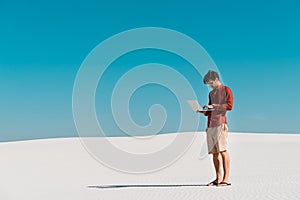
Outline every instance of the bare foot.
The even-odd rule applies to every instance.
[[[217,179],[207,184],[207,186],[214,186],[218,185],[218,183]]]
[[[217,184],[218,187],[223,186],[230,186],[232,184],[230,183],[227,181],[228,182],[223,181]]]

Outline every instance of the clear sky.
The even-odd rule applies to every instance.
[[[224,83],[232,89],[235,99],[234,110],[228,114],[230,132],[257,132],[300,133],[299,115],[300,109],[299,79],[300,75],[300,2],[295,0],[261,1],[256,0],[246,1],[231,0],[227,1],[158,1],[116,0],[104,1],[75,1],[55,0],[46,2],[34,0],[0,0],[0,88],[1,94],[0,103],[0,141],[55,137],[72,137],[77,136],[72,114],[72,93],[74,81],[81,64],[90,51],[102,41],[120,32],[130,29],[142,27],[162,27],[172,29],[188,35],[203,46],[215,62],[222,75]],[[171,113],[162,132],[174,132],[178,126],[179,113],[173,110],[177,105],[173,95],[165,88],[155,85],[149,85],[142,88],[136,93],[130,105],[133,119],[140,124],[148,124],[148,108],[154,103],[160,103]],[[194,76],[187,63],[175,56],[164,52],[150,50],[146,52],[136,52],[116,61],[115,66],[123,62],[127,69],[121,69],[112,66],[103,81],[107,80],[103,87],[107,90],[113,87],[113,78],[137,64],[145,62],[158,62],[171,65],[175,68],[182,64],[187,67],[181,72],[197,87],[203,87],[201,77]],[[110,113],[100,102],[106,95],[97,93],[96,98],[100,100],[96,104],[98,117],[112,135],[119,135],[118,130],[111,121]],[[207,91],[199,90],[200,104],[207,103]],[[199,118],[200,131],[204,130],[206,123],[204,116]]]

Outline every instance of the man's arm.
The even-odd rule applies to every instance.
[[[225,87],[226,101],[226,103],[224,104],[213,104],[213,108],[214,106],[215,110],[220,111],[228,111],[232,110],[233,104],[233,98],[232,91],[229,89],[231,88]]]

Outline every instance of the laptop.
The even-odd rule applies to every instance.
[[[203,107],[199,105],[199,103],[195,100],[189,100],[186,102],[188,102],[191,108],[195,111],[213,111],[214,109],[203,108]]]

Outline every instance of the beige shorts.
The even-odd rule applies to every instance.
[[[227,124],[222,124],[216,127],[211,127],[206,129],[207,140],[208,152],[209,154],[218,153],[227,150],[228,134],[228,128]]]

